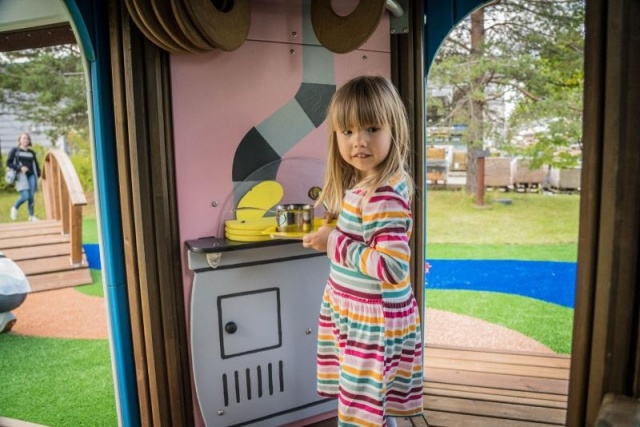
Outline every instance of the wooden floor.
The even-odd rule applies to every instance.
[[[398,419],[398,427],[421,426],[441,427],[448,426],[473,427],[530,427],[565,426],[570,359],[566,356],[531,353],[516,353],[485,350],[427,346],[425,350],[424,419]],[[336,425],[335,419],[313,424],[314,427],[327,427]]]
[[[62,227],[60,221],[40,221],[36,222],[16,222],[0,224],[0,252],[17,264],[27,277],[33,292],[43,291],[84,284],[88,284],[92,282],[91,276],[87,261],[84,255],[82,265],[75,267],[70,263],[70,251],[69,236],[61,233]]]

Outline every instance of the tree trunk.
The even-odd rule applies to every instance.
[[[483,110],[484,102],[483,97],[473,96],[470,107],[470,114],[471,118],[468,130],[467,171],[466,184],[466,191],[470,194],[475,194],[477,190],[477,152],[483,149]],[[484,25],[484,9],[481,8],[471,14],[471,60],[479,58],[483,55],[485,30]],[[480,75],[472,83],[471,91],[484,93],[484,78]]]

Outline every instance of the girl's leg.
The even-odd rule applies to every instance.
[[[396,417],[387,417],[387,427],[397,427]]]

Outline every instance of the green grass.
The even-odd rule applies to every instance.
[[[97,222],[96,218],[92,218],[83,216],[82,241],[84,244],[91,243],[99,243],[99,239],[97,227]]]
[[[116,410],[109,352],[108,340],[82,340],[27,337],[11,334],[0,334],[0,383],[2,387],[0,394],[0,416],[13,418],[54,427],[79,426],[117,426]]]
[[[89,296],[100,297],[104,297],[104,294],[101,270],[97,270],[91,269],[92,284],[79,286],[75,287],[74,289],[84,294]]]
[[[577,258],[577,246],[575,243],[567,244],[551,244],[529,245],[505,244],[498,245],[494,244],[478,245],[480,244],[428,244],[426,254],[427,259],[465,259],[508,260],[555,261],[576,262]]]
[[[0,416],[18,419],[54,427],[79,426],[117,426],[117,420],[111,363],[108,340],[60,339],[21,336],[13,334],[0,334],[0,383],[2,387],[0,394]],[[94,205],[87,205],[83,210],[83,243],[99,243]],[[75,290],[91,296],[103,297],[102,277],[100,270],[91,270],[93,284],[76,287]],[[16,192],[0,192],[0,222],[10,222],[9,212],[18,196]],[[37,192],[35,210],[36,217],[45,218],[42,194]],[[27,206],[23,205],[19,210],[18,221],[27,221]]]
[[[0,222],[2,223],[11,221],[10,216],[10,210],[17,200],[19,196],[18,191],[13,191],[9,192],[0,192]],[[36,193],[34,211],[35,216],[39,218],[44,218],[44,203],[41,191]],[[28,217],[28,212],[27,201],[18,209],[18,221],[27,221]]]
[[[579,195],[545,195],[534,193],[488,193],[485,207],[477,207],[473,202],[473,198],[462,191],[432,191],[427,193],[427,249],[431,244],[518,245],[570,244],[577,244],[579,204]],[[512,198],[512,204],[508,205],[492,202],[498,198]]]
[[[491,322],[519,332],[545,345],[557,353],[570,354],[573,322],[573,313],[572,309],[526,297],[494,292],[453,290],[428,290],[425,297],[426,307],[461,314]]]

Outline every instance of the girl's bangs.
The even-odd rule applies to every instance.
[[[377,103],[370,99],[342,99],[341,102],[336,102],[333,109],[332,124],[333,128],[337,130],[343,130],[357,128],[363,128],[367,126],[375,125],[379,126],[386,125],[386,120],[384,120],[382,113],[376,109]]]

